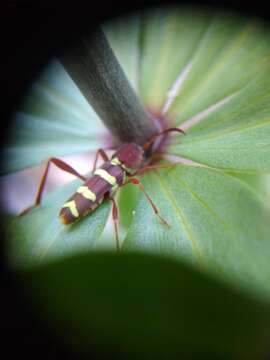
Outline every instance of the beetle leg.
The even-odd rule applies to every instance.
[[[92,175],[95,172],[98,158],[99,156],[100,155],[104,161],[104,162],[109,161],[109,158],[106,153],[101,147],[100,149],[98,149],[96,153],[94,162],[92,171]]]
[[[147,165],[139,169],[134,173],[129,175],[130,177],[138,175],[141,175],[146,172],[151,171],[158,169],[169,168],[173,167],[177,165],[177,163],[169,163],[171,164],[154,165]]]
[[[159,219],[161,223],[169,227],[170,227],[166,220],[161,217],[157,208],[146,191],[143,184],[141,183],[139,179],[135,178],[131,178],[122,185],[125,185],[131,182],[131,184],[139,186],[140,190],[141,189],[145,196],[152,208],[155,214]]]
[[[120,246],[118,230],[118,223],[119,219],[118,212],[118,208],[114,198],[113,197],[109,197],[109,198],[112,202],[113,206],[112,207],[112,214],[114,225],[116,240],[116,248],[119,253],[120,250]]]
[[[58,167],[60,169],[77,177],[84,181],[86,180],[86,178],[78,173],[78,172],[69,165],[63,161],[57,158],[50,158],[47,162],[46,167],[41,179],[37,194],[35,200],[34,205],[31,206],[27,208],[20,213],[20,215],[22,215],[26,213],[33,208],[37,206],[41,203],[41,201],[45,186],[48,176],[50,165],[52,163]]]

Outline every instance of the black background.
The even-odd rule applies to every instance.
[[[8,138],[7,131],[10,124],[10,117],[15,109],[19,106],[22,96],[30,83],[38,74],[49,58],[57,53],[64,45],[69,44],[76,40],[85,29],[89,29],[101,20],[120,14],[126,11],[131,11],[139,7],[163,2],[139,1],[126,1],[115,0],[110,2],[100,0],[87,6],[84,2],[76,1],[72,5],[62,2],[55,4],[49,1],[43,2],[15,1],[3,2],[0,6],[0,49],[1,53],[0,80],[1,95],[0,99],[1,113],[1,127],[0,138],[2,147]],[[1,301],[0,314],[0,357],[6,356],[10,359],[27,356],[28,358],[49,359],[63,358],[68,359],[80,358],[66,349],[62,343],[42,325],[36,317],[32,314],[31,309],[22,295],[22,290],[13,275],[5,269],[4,251],[2,247],[1,252],[1,273],[2,277],[0,297]],[[261,16],[269,20],[269,11],[265,2],[259,1],[217,1],[202,1],[198,3],[213,6],[221,6]],[[113,358],[109,354],[103,355],[93,348],[92,358]],[[179,2],[166,1],[166,5],[185,2]],[[3,237],[0,244],[4,244]],[[188,4],[194,3],[189,0]]]

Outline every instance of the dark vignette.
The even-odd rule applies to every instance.
[[[202,1],[157,1],[129,0],[129,2],[121,0],[112,0],[108,2],[104,0],[99,0],[99,7],[87,7],[83,1],[72,2],[73,6],[65,2],[56,2],[7,1],[1,4],[0,21],[1,64],[0,69],[1,91],[1,120],[0,143],[3,147],[8,140],[8,134],[11,124],[11,117],[15,109],[19,107],[24,94],[28,87],[37,76],[50,58],[63,49],[65,45],[76,41],[84,31],[89,30],[102,20],[147,6],[158,4],[197,4],[210,6],[219,6],[253,14],[260,16],[269,21],[270,13],[267,7],[267,3],[259,0],[247,1],[220,0]],[[1,340],[0,354],[8,354],[9,359],[26,356],[42,359],[54,359],[58,358],[73,359],[82,358],[65,347],[55,335],[50,333],[33,314],[24,297],[23,290],[17,282],[16,277],[6,268],[3,245],[2,246],[0,267],[2,279],[1,304],[2,314],[0,324],[0,332]],[[99,349],[93,348],[92,358],[113,359],[112,354],[101,354]],[[4,232],[1,231],[1,244],[4,245]],[[0,229],[3,229],[2,223]]]

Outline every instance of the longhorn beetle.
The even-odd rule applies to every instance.
[[[115,229],[117,250],[120,249],[118,233],[118,211],[116,203],[113,197],[118,188],[129,183],[139,186],[146,197],[154,212],[162,224],[169,226],[166,220],[161,217],[157,208],[144,188],[143,184],[133,176],[142,174],[148,171],[173,165],[150,165],[151,157],[147,158],[146,153],[157,138],[158,137],[174,131],[185,134],[184,131],[178,128],[169,128],[154,135],[142,146],[132,143],[127,143],[120,146],[110,159],[102,148],[97,151],[94,163],[92,175],[87,178],[81,175],[74,169],[66,163],[59,159],[50,157],[41,180],[34,205],[23,211],[21,215],[26,213],[27,211],[41,203],[41,199],[48,174],[50,163],[54,164],[59,168],[64,171],[72,174],[83,180],[84,184],[80,186],[77,190],[63,205],[59,214],[61,222],[66,225],[70,224],[90,213],[95,209],[107,198],[112,201],[112,213]],[[103,158],[104,162],[102,166],[96,169],[97,160],[99,155]]]

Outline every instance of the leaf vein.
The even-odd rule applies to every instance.
[[[160,175],[159,173],[155,171],[156,176],[159,180],[160,186],[167,197],[171,203],[176,212],[177,216],[184,228],[189,240],[190,240],[191,246],[193,248],[194,252],[197,256],[198,261],[201,263],[202,257],[202,253],[197,241],[192,233],[191,229],[189,228],[187,220],[186,220],[182,210],[180,209],[175,201],[173,196],[169,190],[168,191],[169,187],[164,184],[164,180]]]
[[[244,127],[233,129],[232,132],[230,128],[224,131],[214,133],[212,136],[208,134],[209,135],[199,137],[198,139],[194,138],[188,140],[190,141],[183,141],[181,138],[182,142],[181,143],[175,144],[173,145],[183,145],[196,142],[196,143],[201,142],[207,140],[218,138],[225,136],[231,135],[247,131],[261,127],[265,126],[270,125],[270,121],[268,117],[266,121],[262,120],[259,124],[246,126]]]

